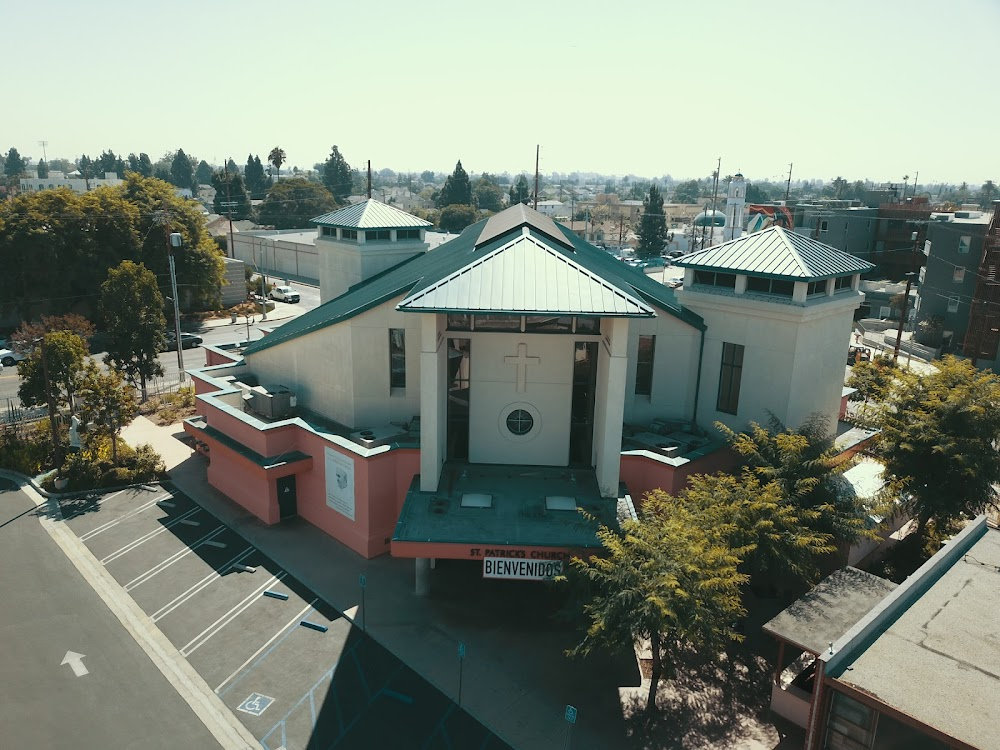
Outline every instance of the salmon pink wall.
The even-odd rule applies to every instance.
[[[676,467],[641,455],[622,455],[621,460],[621,478],[625,482],[629,492],[637,506],[641,505],[642,499],[647,493],[655,489],[661,489],[671,495],[675,495],[685,488],[689,476],[693,474],[712,473],[730,470],[741,464],[739,456],[728,447],[725,447]]]
[[[224,447],[216,444],[212,446],[207,474],[208,481],[211,485],[266,523],[273,524],[279,520],[277,504],[268,485],[272,483],[263,475],[262,470],[254,471],[249,468],[251,463]]]
[[[243,445],[264,456],[273,455],[268,453],[266,434],[262,431],[210,403],[203,402],[203,414],[208,424]]]

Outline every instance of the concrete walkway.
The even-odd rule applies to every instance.
[[[414,596],[414,562],[385,555],[367,561],[298,517],[270,528],[207,484],[206,460],[177,439],[184,434],[179,424],[163,428],[140,416],[122,434],[131,445],[149,443],[163,456],[174,485],[245,538],[343,613],[361,606],[360,574],[366,575],[365,612],[358,610],[356,622],[364,625],[371,636],[444,693],[455,698],[459,680],[458,643],[465,643],[468,652],[463,664],[462,707],[515,748],[565,748],[567,727],[564,716],[567,703],[580,710],[572,739],[572,750],[593,750],[626,746],[620,690],[640,685],[640,676],[634,658],[569,660],[563,652],[575,644],[571,632],[553,624],[548,614],[533,610],[530,600],[518,601],[524,590],[513,591],[510,602],[485,599],[474,590],[478,579],[463,579],[453,589],[438,585],[440,594],[425,598]],[[543,588],[527,592],[536,602],[547,595]],[[467,580],[469,590],[460,590]]]

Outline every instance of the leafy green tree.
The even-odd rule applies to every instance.
[[[851,374],[845,384],[847,387],[857,389],[848,399],[853,402],[866,404],[879,403],[885,400],[890,393],[894,380],[898,373],[896,365],[891,358],[879,356],[869,362],[858,362],[852,368]]]
[[[459,160],[454,171],[446,180],[438,198],[437,207],[443,208],[450,205],[472,205],[472,188],[470,179]]]
[[[996,487],[1000,480],[1000,457],[996,448],[1000,443],[1000,377],[988,371],[977,370],[971,362],[948,355],[943,358],[934,372],[924,375],[901,371],[897,376],[890,395],[879,416],[879,453],[886,467],[886,479],[899,483],[918,524],[917,533],[923,537],[931,521],[938,527],[975,515],[997,505],[998,495]]]
[[[258,221],[262,224],[272,226],[276,229],[306,228],[311,227],[310,219],[335,209],[337,205],[333,195],[323,186],[305,179],[292,177],[278,182],[269,190],[266,197],[258,208]]]
[[[3,171],[6,181],[9,186],[18,184],[19,178],[25,174],[26,170],[27,160],[21,157],[17,149],[13,147],[9,149],[4,162]]]
[[[101,309],[108,335],[108,351],[104,359],[105,364],[122,374],[129,383],[140,386],[142,402],[147,400],[147,380],[164,373],[157,354],[165,348],[166,341],[165,330],[164,299],[158,288],[156,276],[145,266],[124,260],[118,267],[110,270],[107,279],[101,287]]]
[[[72,396],[77,392],[88,354],[87,344],[83,337],[71,331],[57,330],[44,333],[44,354],[47,365],[54,398],[58,404],[72,405]],[[30,406],[46,403],[43,350],[40,342],[30,350],[27,358],[18,363],[18,373],[21,379],[17,395],[23,403]]]
[[[658,491],[648,494],[638,520],[625,520],[620,533],[602,525],[597,533],[603,548],[603,555],[572,559],[572,570],[592,584],[592,597],[584,608],[590,624],[582,641],[567,654],[584,656],[599,648],[616,652],[645,639],[650,643],[652,659],[651,682],[647,698],[647,711],[655,710],[657,689],[662,678],[672,676],[678,657],[693,651],[709,656],[721,653],[729,643],[743,639],[733,626],[745,613],[741,605],[740,588],[747,578],[738,571],[738,557],[689,508]]]
[[[470,205],[451,204],[441,209],[438,221],[438,225],[441,230],[447,232],[460,232],[468,226],[475,222],[477,218],[476,210]]]
[[[668,241],[668,233],[663,199],[656,185],[651,185],[647,196],[643,202],[643,211],[637,232],[639,243],[635,254],[641,258],[650,258],[659,257]]]
[[[172,160],[170,168],[170,182],[178,188],[194,190],[196,186],[194,182],[194,168],[188,156],[184,153],[183,149],[178,149]]]
[[[213,176],[213,171],[210,165],[205,160],[201,160],[195,172],[195,180],[197,185],[208,184],[212,184]]]
[[[486,178],[489,176],[484,174],[477,183],[474,190],[474,196],[475,204],[479,209],[488,211],[497,212],[503,209],[503,192],[499,186],[493,181]]]
[[[100,438],[110,438],[112,445],[112,461],[115,466],[118,462],[117,442],[121,430],[133,421],[138,412],[138,406],[133,388],[127,385],[121,374],[113,369],[103,374],[93,362],[88,361],[79,383],[79,392],[82,398],[81,419],[88,427],[86,441],[93,446]]]
[[[244,176],[247,189],[252,200],[263,200],[266,194],[269,183],[262,164],[258,156],[248,155],[248,159],[244,172]],[[236,172],[232,168],[229,172]]]
[[[528,184],[523,174],[518,176],[517,181],[510,186],[509,193],[509,205],[513,206],[519,203],[526,204],[529,202],[531,194]]]
[[[323,166],[323,174],[322,183],[334,197],[338,204],[344,205],[351,192],[353,181],[350,167],[335,144],[331,149],[331,153]]]
[[[214,173],[211,178],[211,183],[216,190],[213,206],[214,212],[223,215],[230,216],[235,220],[244,220],[250,216],[250,202],[242,174],[230,172],[228,174],[220,170]]]
[[[48,165],[49,171],[57,171],[61,172],[65,175],[71,172],[75,169],[75,163],[69,160],[62,158],[49,159]]]
[[[821,511],[797,506],[788,500],[780,482],[775,479],[764,483],[750,470],[746,470],[738,477],[727,474],[690,476],[688,487],[681,492],[677,501],[690,507],[735,553],[742,561],[742,569],[749,574],[755,588],[782,590],[788,582],[814,580],[819,574],[819,559],[835,550],[833,536],[816,530],[821,522]]]
[[[871,536],[868,526],[868,516],[881,508],[866,508],[853,493],[845,492],[841,476],[848,467],[840,458],[829,431],[826,417],[814,412],[798,429],[789,429],[772,416],[767,427],[751,422],[748,432],[736,433],[721,423],[715,424],[736,452],[743,457],[751,471],[764,483],[776,482],[782,491],[782,500],[799,510],[801,519],[817,533],[830,535],[834,541],[848,545]]]
[[[39,178],[42,179],[48,178],[49,174],[49,169],[46,161],[43,159],[39,161],[37,168],[37,173]]]
[[[981,207],[985,209],[991,207],[992,202],[1000,198],[1000,192],[992,180],[987,180],[982,186],[979,192],[978,199]]]
[[[276,170],[276,178],[280,178],[280,168],[287,158],[286,152],[281,147],[275,146],[269,153],[268,158],[270,164],[273,164]]]
[[[696,204],[701,194],[701,189],[698,180],[688,180],[677,185],[674,190],[673,203]]]
[[[134,153],[130,153],[127,160],[127,171],[132,171],[144,177],[149,177],[153,176],[153,166],[149,156],[145,153],[140,153],[138,157]]]
[[[420,178],[423,183],[429,184],[435,182],[435,173],[430,170],[426,170],[421,173]]]
[[[110,173],[122,177],[126,170],[126,165],[125,161],[111,150],[107,150],[100,155],[95,161],[93,165],[95,176],[101,177]]]
[[[197,203],[177,196],[170,184],[156,179],[129,174],[122,186],[116,189],[138,214],[133,226],[139,238],[140,248],[135,260],[142,263],[153,272],[160,281],[164,294],[170,295],[170,279],[166,247],[168,232],[180,232],[184,247],[175,255],[177,280],[181,296],[181,309],[213,309],[218,306],[220,290],[224,275],[223,256],[207,231],[204,218]]]

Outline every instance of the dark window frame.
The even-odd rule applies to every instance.
[[[655,355],[656,335],[640,335],[638,344],[636,372],[634,390],[634,395],[651,397],[653,381],[653,376],[655,361]],[[645,350],[643,343],[645,339],[649,342]]]
[[[728,414],[737,415],[738,411],[745,351],[744,345],[725,342],[723,344],[720,372],[719,391],[717,401],[717,410]]]
[[[390,386],[390,391],[405,390],[406,386],[406,353],[405,328],[389,328],[388,333],[389,342]],[[401,361],[402,367],[396,366]]]
[[[354,240],[356,241],[358,238],[358,234],[357,230],[353,229],[347,229],[341,228],[341,239]]]

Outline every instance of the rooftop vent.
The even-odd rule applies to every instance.
[[[356,443],[366,448],[373,448],[392,443],[397,441],[406,435],[407,431],[401,427],[392,424],[376,427],[364,428],[350,434],[350,439]]]
[[[545,503],[546,510],[553,511],[574,511],[578,508],[575,497],[567,496],[546,496]]]
[[[463,493],[460,506],[468,508],[492,508],[492,495],[483,493]]]

